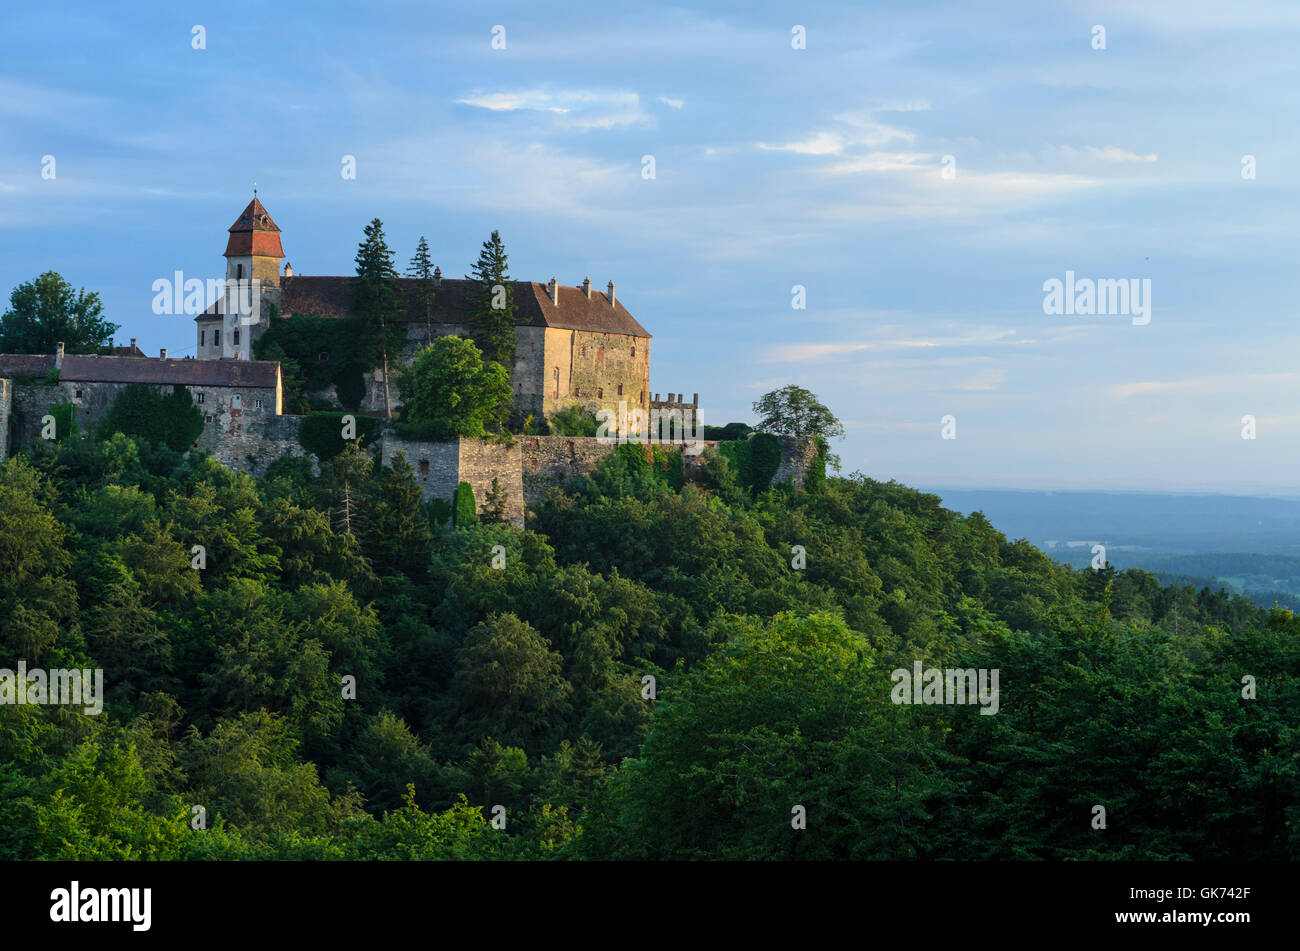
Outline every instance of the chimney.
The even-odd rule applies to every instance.
[[[552,303],[558,306],[558,286],[556,278],[553,276],[547,286],[548,288],[548,293],[552,301]]]
[[[611,279],[608,283],[608,293],[609,301],[612,307],[615,306],[616,297],[615,296],[615,283]]]
[[[55,365],[56,369],[61,368],[65,350],[65,343],[61,341],[56,344]]]
[[[435,266],[433,274],[434,281],[435,283],[435,287],[440,286],[442,278],[442,274],[439,266]]]
[[[168,352],[167,348],[161,348],[160,353],[160,359],[164,360],[168,358]]]
[[[290,263],[286,261],[284,269],[284,277],[288,278],[293,276],[293,271]]]
[[[130,338],[130,347],[133,349],[137,348],[136,347],[136,339],[138,338]]]
[[[587,277],[581,286],[584,294],[589,300],[591,296],[591,283],[589,277]]]

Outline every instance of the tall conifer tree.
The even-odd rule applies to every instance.
[[[476,341],[485,358],[512,371],[516,341],[516,307],[513,297],[514,285],[509,275],[507,255],[498,231],[493,230],[489,240],[484,242],[478,259],[468,279],[476,281],[478,286],[471,309],[471,318],[474,324]]]
[[[388,365],[388,325],[400,314],[402,305],[392,253],[387,244],[381,220],[375,217],[364,229],[364,240],[360,243],[355,260],[357,275],[352,284],[352,304],[354,312],[359,316],[368,341],[377,339],[383,367],[386,415],[391,418],[391,402]]]

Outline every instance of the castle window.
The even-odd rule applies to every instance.
[[[631,348],[631,357],[634,359],[636,356],[636,348],[634,344]]]
[[[623,394],[623,385],[618,383],[617,390],[617,395],[622,396]]]
[[[558,399],[559,395],[559,367],[555,366],[553,369],[554,381],[554,398]]]
[[[641,405],[645,406],[645,393],[644,388],[640,393],[640,401]]]
[[[261,409],[263,405],[263,401],[260,399],[255,399],[254,404],[256,409]]]
[[[242,279],[243,277],[243,268],[241,263],[237,267],[237,280]]]
[[[419,474],[421,478],[428,478],[430,469],[430,465],[428,460],[419,460]]]
[[[83,397],[82,396],[83,391],[80,389],[75,389],[75,398],[79,399]]]
[[[200,334],[200,346],[204,346],[206,343],[206,331],[201,329]]]
[[[233,345],[237,347],[240,341],[240,333],[238,329],[234,329],[233,332]]]
[[[324,349],[320,349],[317,353],[317,358],[318,362],[328,362],[329,358],[328,351]]]
[[[197,403],[201,404],[205,403],[205,393],[199,392],[197,395]]]
[[[597,388],[597,398],[599,399],[603,398],[603,388]]]
[[[575,387],[574,392],[574,396],[576,397],[580,397],[581,395],[580,391],[580,387]]]
[[[214,331],[214,346],[221,346],[221,331],[218,329]]]

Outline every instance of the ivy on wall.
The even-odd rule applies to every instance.
[[[364,335],[361,321],[355,318],[328,318],[297,314],[273,321],[263,336],[253,344],[257,359],[277,360],[293,362],[299,375],[296,390],[302,392],[320,391],[334,384],[340,404],[349,409],[359,409],[366,392],[364,374],[378,365],[381,351],[379,342]],[[402,327],[390,328],[390,351],[399,348],[405,331]]]
[[[315,454],[321,463],[341,453],[348,441],[342,437],[344,413],[338,412],[316,412],[306,416],[300,422],[298,432],[298,442],[307,451]],[[382,423],[378,418],[359,415],[355,417],[357,440],[363,445],[368,445],[378,436]]]
[[[779,467],[781,459],[781,448],[779,439],[770,433],[759,433],[749,438],[720,442],[718,448],[720,453],[726,456],[736,470],[738,483],[748,487],[753,494],[761,493],[768,488]]]

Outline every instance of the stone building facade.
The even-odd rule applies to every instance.
[[[248,428],[260,429],[266,420],[278,417],[282,409],[282,384],[278,363],[255,361],[207,361],[167,358],[165,350],[159,358],[66,355],[0,355],[0,376],[12,391],[4,427],[6,445],[27,445],[40,437],[41,421],[56,404],[66,401],[74,406],[75,419],[82,432],[92,431],[106,415],[118,395],[131,383],[155,386],[167,393],[176,385],[185,386],[205,419],[205,428],[198,445],[214,450],[221,438],[236,436]],[[57,369],[57,382],[16,385],[17,379],[43,379]]]

